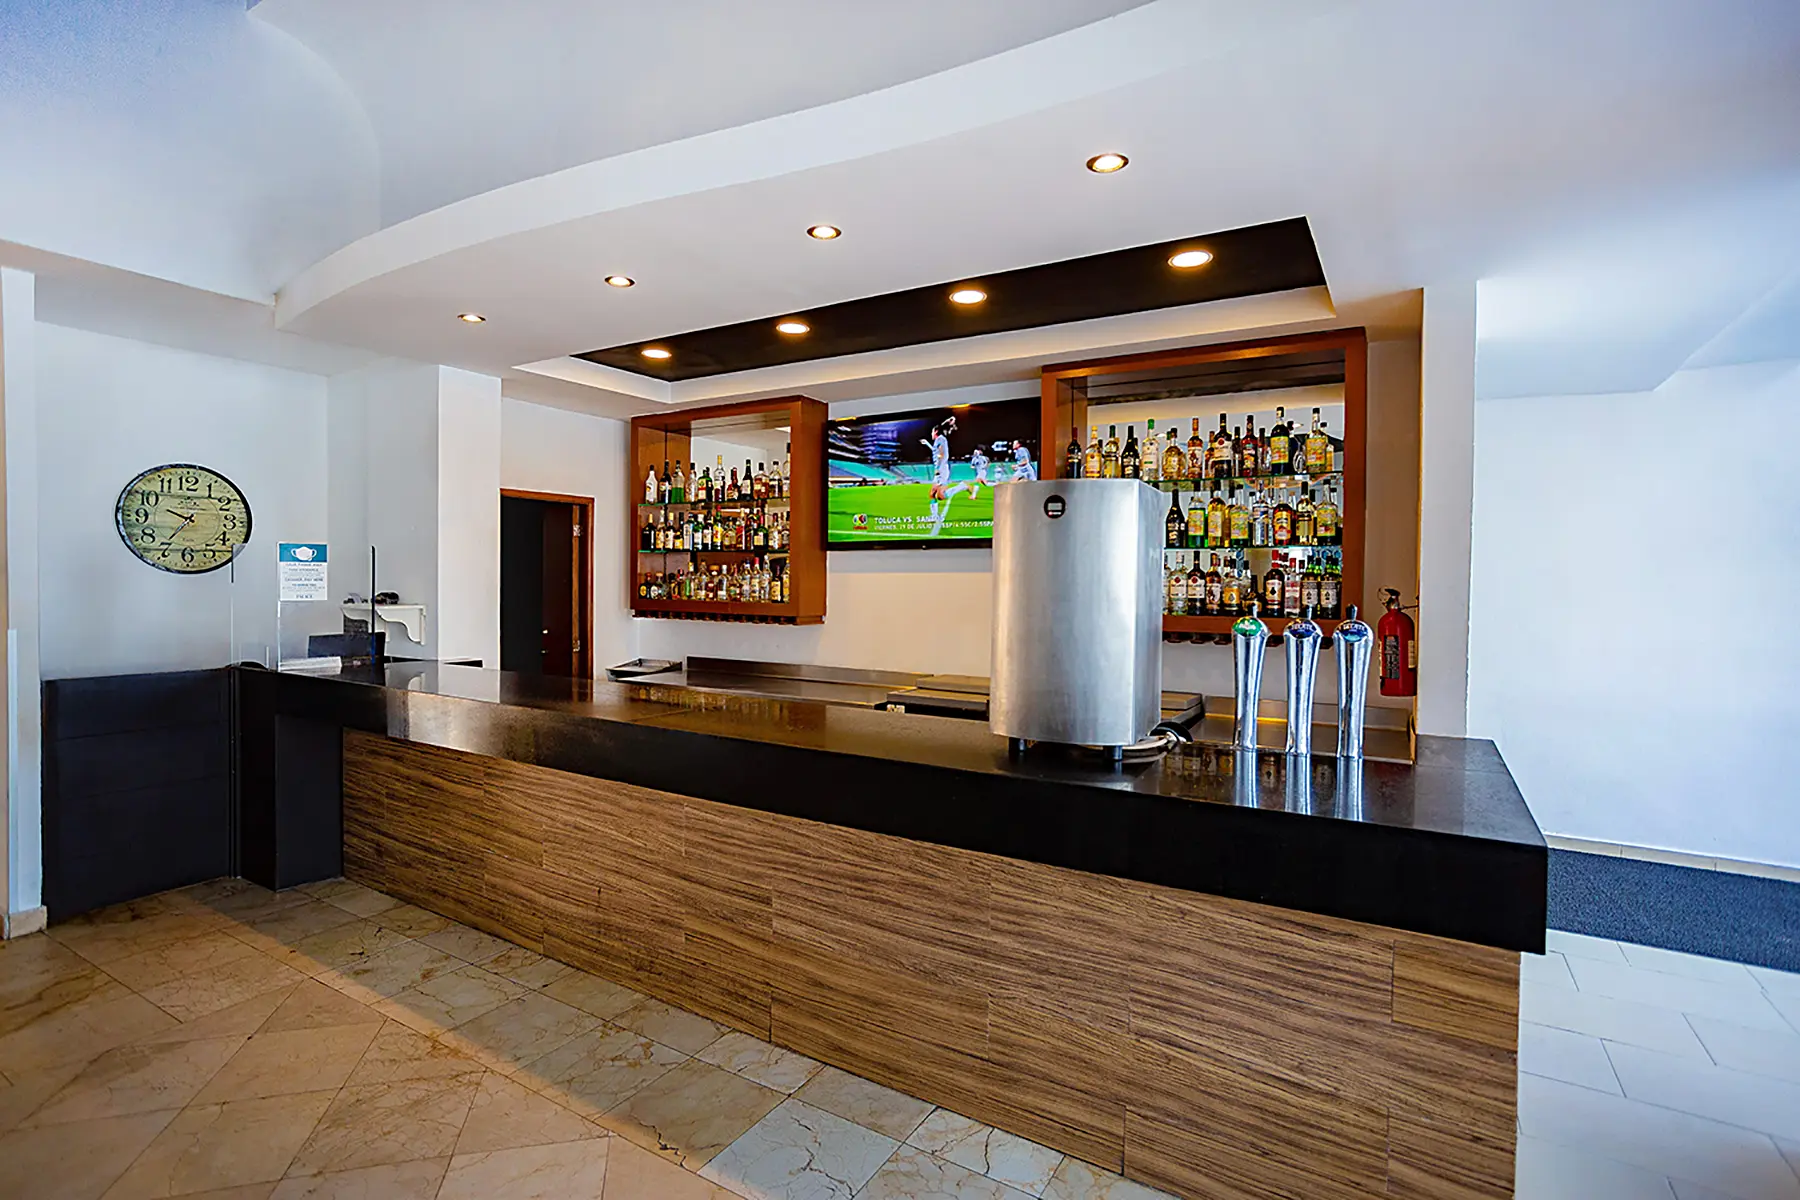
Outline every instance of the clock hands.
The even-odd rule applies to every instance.
[[[181,524],[174,528],[159,549],[169,548],[173,541],[187,525],[197,518],[198,512],[187,513]]]

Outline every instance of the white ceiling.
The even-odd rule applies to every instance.
[[[996,54],[1137,6],[1145,0],[908,0],[904,3],[830,0],[665,0],[653,3],[540,0],[498,6],[482,0],[263,0],[254,15],[293,35],[328,61],[362,99],[379,145],[382,223],[386,225],[501,186],[612,156],[855,96]]]
[[[313,225],[342,231],[335,251],[281,277],[276,307],[172,299],[126,273],[91,275],[49,295],[74,323],[166,325],[191,344],[239,345],[239,356],[327,364],[389,354],[501,374],[511,394],[610,413],[774,387],[767,372],[707,381],[677,392],[590,376],[572,381],[560,360],[581,350],[1296,214],[1312,221],[1330,293],[1284,313],[1287,324],[1366,323],[1378,337],[1416,332],[1420,287],[1479,280],[1482,396],[1644,389],[1680,368],[1800,353],[1800,5],[1791,0],[1207,0],[911,0],[907,3],[543,0],[499,6],[462,0],[263,0],[238,28],[149,46],[132,68],[175,78],[158,93],[259,116],[281,98],[193,55],[274,54],[312,82],[287,103],[359,106],[372,153],[338,133],[293,147],[286,178],[330,184]],[[141,248],[16,237],[8,215],[22,193],[45,215],[96,176],[85,162],[111,143],[65,113],[61,123],[0,130],[34,168],[11,198],[0,188],[0,238],[256,301],[267,294],[210,281],[267,277],[270,204],[215,170],[170,169],[156,180],[156,213],[181,212],[177,183],[195,192],[194,219],[170,234],[132,214],[129,180],[108,180],[114,209],[66,205],[73,223]],[[1015,344],[992,341],[815,365],[780,380],[843,395],[1030,373]],[[1277,327],[1265,310],[1201,306],[1108,328],[1120,345]],[[90,125],[133,130],[149,160],[180,118],[133,124],[115,89]],[[90,99],[65,71],[20,79],[0,61],[0,100],[33,86],[74,89],[68,112]],[[1101,148],[1132,155],[1126,172],[1097,178],[1080,163]],[[1092,329],[1035,334],[1033,353],[1083,345]],[[224,0],[157,0],[157,10],[198,9],[212,31]],[[208,257],[247,265],[199,279],[176,268]],[[842,224],[846,237],[818,244],[800,232],[818,219]],[[625,292],[600,283],[613,270],[641,281]],[[272,150],[294,143],[271,117]],[[491,318],[480,327],[454,321],[466,309]],[[363,214],[379,180],[379,222]]]
[[[1311,219],[1336,306],[1352,314],[1439,281],[1480,279],[1495,311],[1482,391],[1633,390],[1659,382],[1763,298],[1800,260],[1800,224],[1788,218],[1800,161],[1800,7],[1789,0],[1539,0],[1447,5],[1431,0],[1280,0],[1255,6],[1224,0],[1156,0],[1115,17],[898,86],[585,164],[464,200],[361,239],[283,289],[277,321],[292,331],[488,370],[911,286],[1300,214]],[[1126,172],[1102,179],[1080,170],[1085,156],[1110,147],[1133,156]],[[259,11],[336,13],[347,29],[357,23],[329,0],[267,0]],[[839,242],[812,244],[799,231],[823,218],[847,229]],[[641,286],[620,293],[599,284],[611,270],[635,275]],[[535,111],[555,129],[561,97],[542,96]],[[469,308],[491,318],[474,329],[449,319]]]

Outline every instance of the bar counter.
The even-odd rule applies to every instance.
[[[1283,756],[1195,748],[1119,772],[1077,755],[1037,750],[1017,758],[982,723],[793,700],[738,697],[655,683],[611,684],[418,664],[322,677],[240,672],[242,713],[275,716],[272,756],[341,738],[342,857],[348,877],[795,1050],[1183,1196],[1511,1196],[1516,1103],[1518,952],[1543,950],[1547,849],[1492,743],[1421,737],[1414,766],[1369,762],[1352,771],[1323,756],[1293,771]],[[270,824],[293,829],[308,805],[295,791]]]

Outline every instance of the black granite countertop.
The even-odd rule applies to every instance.
[[[1197,746],[1118,771],[1077,751],[1038,748],[1018,758],[983,723],[794,699],[744,696],[653,682],[612,683],[413,663],[323,676],[282,675],[277,682],[280,711],[395,737],[882,833],[1521,950],[1542,951],[1548,851],[1531,813],[1493,742],[1421,736],[1416,764],[1343,763],[1328,755],[1297,765],[1282,754]]]

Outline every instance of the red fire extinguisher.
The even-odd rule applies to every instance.
[[[1413,696],[1417,694],[1417,646],[1414,623],[1401,606],[1399,591],[1384,588],[1386,612],[1378,622],[1377,631],[1381,652],[1379,689],[1381,694],[1391,696]]]

